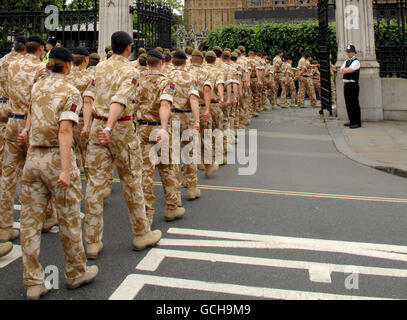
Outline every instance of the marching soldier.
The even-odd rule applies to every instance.
[[[241,54],[239,55],[238,62],[242,60],[242,64],[245,71],[244,78],[244,89],[243,110],[244,115],[243,113],[242,121],[243,125],[248,125],[251,123],[250,116],[250,109],[249,111],[251,98],[250,79],[251,81],[250,74],[251,71],[249,63],[248,58],[246,55],[246,50],[244,46],[239,46],[238,49],[240,50]]]
[[[44,40],[38,36],[31,36],[27,38],[26,47],[27,52],[24,57],[11,63],[8,69],[8,77],[6,91],[10,100],[7,107],[8,119],[6,133],[4,137],[5,141],[3,157],[2,175],[0,183],[0,243],[18,238],[18,231],[12,229],[14,212],[14,197],[16,189],[16,185],[23,169],[26,157],[27,145],[21,146],[17,144],[17,137],[21,134],[27,136],[30,129],[30,117],[29,110],[31,103],[31,94],[34,83],[46,75],[45,65],[41,60],[44,54]],[[56,223],[55,211],[53,210],[52,201],[50,201],[47,213],[47,221],[44,225],[45,231],[49,231]]]
[[[191,65],[186,71],[194,73],[198,81],[199,93],[200,115],[200,125],[201,147],[201,163],[204,164],[205,170],[205,175],[208,177],[212,176],[219,168],[219,165],[213,161],[212,150],[212,141],[205,138],[205,130],[212,130],[211,106],[213,85],[214,86],[212,77],[208,70],[202,66],[204,58],[203,54],[198,50],[194,50],[192,54]]]
[[[274,90],[273,105],[277,105],[277,94],[278,96],[279,87],[283,88],[283,77],[282,68],[284,52],[280,49],[276,51],[276,55],[273,60],[274,72],[274,77],[273,75],[274,83]],[[280,107],[284,108],[288,107],[286,105],[282,105],[278,104]]]
[[[169,77],[170,75],[170,73],[173,67],[171,63],[171,59],[172,57],[171,52],[167,49],[165,50],[164,51],[164,60],[163,65],[161,69],[161,71],[165,76]]]
[[[17,36],[14,41],[13,46],[14,49],[10,55],[0,59],[0,178],[2,174],[2,170],[4,143],[4,137],[8,120],[8,115],[7,108],[8,100],[7,87],[8,70],[10,63],[23,58],[26,52],[25,45],[26,41],[26,37],[22,36]]]
[[[267,63],[265,71],[265,84],[267,87],[267,96],[271,105],[272,105],[272,109],[276,109],[277,108],[274,103],[274,95],[275,91],[274,78],[274,67],[272,63],[272,59],[271,57],[267,57]]]
[[[52,195],[55,199],[61,240],[66,262],[65,274],[67,287],[72,290],[84,284],[92,282],[98,274],[98,266],[86,267],[86,258],[82,242],[82,236],[80,210],[80,202],[82,195],[80,175],[72,148],[73,132],[73,123],[78,123],[78,114],[82,105],[82,99],[79,92],[63,78],[70,72],[73,58],[70,52],[63,47],[53,48],[50,53],[47,68],[52,72],[49,77],[41,79],[34,84],[30,110],[31,127],[30,136],[30,145],[21,181],[21,241],[24,269],[24,283],[27,287],[27,299],[36,300],[50,291],[44,280],[44,271],[38,259],[40,250],[41,230],[45,217],[44,213]],[[24,143],[27,136],[23,133],[19,138],[19,143]]]
[[[176,51],[173,56],[172,61],[174,67],[171,73],[170,81],[172,81],[174,89],[174,96],[172,109],[171,124],[172,130],[176,130],[173,128],[179,126],[179,135],[182,136],[185,131],[194,130],[199,133],[200,129],[199,90],[198,80],[195,74],[190,72],[186,71],[186,67],[187,55],[182,51]],[[188,159],[193,162],[186,166],[183,178],[183,186],[187,187],[187,192],[186,196],[188,200],[193,200],[201,197],[200,189],[197,186],[197,172],[196,159],[193,154],[192,159]],[[179,153],[181,147],[177,145],[174,152]],[[190,142],[182,141],[183,146],[187,145]],[[180,182],[179,171],[178,169],[178,177]]]
[[[251,108],[253,116],[258,117],[258,113],[257,111],[260,106],[261,102],[261,92],[263,85],[263,81],[265,66],[261,65],[256,55],[255,50],[250,50],[249,53],[251,73],[251,81],[252,99]]]
[[[87,69],[89,62],[89,51],[85,48],[78,47],[73,50],[73,66],[71,71],[66,77],[66,81],[78,89],[82,96],[87,88],[91,83],[93,79],[93,73]],[[79,115],[79,120],[78,125],[74,126],[73,132],[75,145],[76,155],[77,160],[79,168],[83,168],[85,175],[87,178],[86,159],[86,154],[88,142],[88,139],[82,139],[84,124],[84,114],[81,112]]]
[[[290,107],[296,107],[297,103],[296,101],[297,99],[296,87],[294,81],[294,71],[292,67],[292,62],[293,64],[292,58],[288,57],[286,57],[285,61],[282,66],[283,81],[282,94],[281,92],[280,104],[283,106],[289,107],[288,106],[286,98],[289,90],[290,96]]]
[[[140,140],[143,160],[142,168],[143,176],[143,188],[146,205],[146,215],[152,225],[155,211],[153,205],[155,201],[153,180],[155,171],[155,165],[150,156],[151,149],[155,147],[155,143],[151,138],[155,135],[159,136],[157,131],[161,129],[168,133],[168,124],[171,112],[171,108],[175,87],[171,82],[161,71],[164,56],[157,50],[153,50],[148,53],[148,71],[140,80],[136,90],[137,134]],[[158,171],[160,175],[165,194],[166,206],[165,220],[169,222],[182,218],[185,214],[185,209],[181,206],[180,191],[180,186],[178,175],[177,164],[173,164],[170,159],[170,151],[169,142],[172,140],[170,134],[167,141],[162,141],[161,156],[161,160],[158,164]],[[164,120],[161,122],[160,117],[161,113]]]
[[[318,95],[321,99],[321,83],[320,72],[318,68],[319,65],[317,61],[313,61],[312,74],[312,79],[314,87],[316,93],[318,93]]]
[[[100,252],[103,248],[103,201],[108,187],[112,164],[115,163],[118,171],[127,205],[129,218],[134,237],[133,244],[133,250],[139,251],[156,244],[161,239],[161,231],[151,231],[150,225],[146,216],[144,196],[142,188],[142,164],[140,144],[135,129],[133,121],[135,92],[139,78],[139,73],[131,64],[128,58],[131,54],[132,37],[125,32],[120,31],[114,33],[111,37],[112,48],[114,52],[113,56],[108,60],[99,64],[96,68],[95,85],[87,95],[94,99],[94,117],[90,134],[87,157],[88,179],[85,201],[85,240],[87,244],[87,255],[89,259],[97,259]]]
[[[299,80],[298,104],[299,108],[305,108],[304,103],[305,98],[305,94],[309,94],[308,95],[311,101],[311,106],[315,108],[318,107],[316,99],[316,95],[311,76],[312,69],[311,60],[311,55],[307,52],[305,52],[300,60],[298,65],[299,71],[296,75],[295,80]]]

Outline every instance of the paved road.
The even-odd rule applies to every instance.
[[[359,165],[339,154],[334,147],[323,121],[314,109],[265,111],[249,127],[258,129],[258,169],[254,176],[238,176],[238,166],[225,166],[213,177],[207,180],[201,173],[202,199],[184,203],[188,214],[183,220],[170,224],[164,222],[163,197],[161,187],[157,186],[157,213],[154,227],[163,230],[163,239],[158,247],[143,253],[131,252],[131,237],[125,206],[119,183],[115,183],[112,196],[105,203],[105,249],[97,263],[100,268],[100,276],[94,284],[74,291],[65,290],[63,275],[63,259],[57,234],[43,235],[41,261],[44,266],[55,265],[61,270],[60,278],[61,288],[48,295],[46,299],[254,299],[262,298],[315,299],[338,299],[355,297],[406,298],[407,256],[407,213],[406,180]],[[24,288],[21,283],[22,264],[16,249],[17,259],[11,262],[0,258],[0,299],[24,299]],[[345,283],[353,283],[353,289],[347,289]],[[350,273],[359,271],[359,276]]]

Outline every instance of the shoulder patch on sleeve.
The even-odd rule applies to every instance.
[[[76,112],[77,108],[77,105],[76,104],[72,104],[70,111],[75,112]]]
[[[95,80],[93,79],[91,83],[91,87],[92,85],[94,88],[95,84]]]
[[[173,90],[175,90],[175,84],[173,83],[170,84],[170,89]]]
[[[137,79],[135,78],[132,79],[132,84],[135,84],[133,85],[137,84]]]

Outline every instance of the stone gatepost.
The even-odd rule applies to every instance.
[[[382,90],[381,85],[381,79],[379,75],[379,65],[376,59],[375,40],[373,13],[373,6],[372,1],[366,0],[336,0],[336,21],[338,48],[338,57],[337,66],[340,67],[347,58],[346,51],[346,47],[349,43],[355,45],[357,52],[357,56],[361,63],[360,82],[360,102],[362,114],[362,120],[375,121],[379,121],[383,120]],[[337,106],[338,118],[343,119],[347,119],[347,115],[343,93],[343,86],[342,75],[338,74],[336,79],[337,99]]]
[[[130,5],[134,2],[131,0],[100,0],[99,5],[99,21],[98,28],[99,32],[98,43],[98,52],[101,57],[105,56],[104,48],[108,45],[110,45],[111,37],[112,34],[117,31],[124,31],[128,32],[133,37],[133,16],[130,12]]]

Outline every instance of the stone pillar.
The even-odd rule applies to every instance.
[[[111,36],[114,32],[119,31],[124,31],[128,32],[133,37],[133,16],[130,12],[130,5],[134,2],[131,0],[99,0],[99,21],[98,28],[99,32],[98,43],[98,52],[101,57],[105,56],[104,48],[108,45],[110,45],[111,40]]]
[[[379,75],[379,65],[376,59],[375,38],[373,16],[373,6],[372,1],[366,0],[336,0],[336,21],[338,48],[338,57],[337,66],[340,67],[347,58],[346,47],[349,43],[355,45],[357,52],[357,56],[361,62],[360,81],[360,102],[362,113],[362,120],[375,121],[379,121],[383,120],[383,111],[382,98],[381,79]],[[338,74],[336,79],[337,99],[337,106],[338,118],[343,119],[347,119],[347,115],[343,93],[343,86],[342,75]]]

